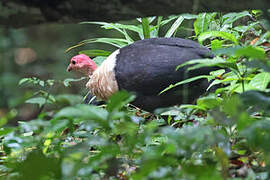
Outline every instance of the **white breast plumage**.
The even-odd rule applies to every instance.
[[[86,87],[90,90],[92,94],[96,96],[98,99],[107,100],[111,95],[119,90],[117,82],[115,78],[114,68],[116,64],[116,59],[117,53],[118,55],[120,51],[119,49],[115,51],[109,56],[107,58],[101,65],[101,66],[96,69],[90,77],[90,79],[86,85]]]

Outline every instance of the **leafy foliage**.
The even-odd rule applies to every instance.
[[[209,88],[214,85],[221,85],[216,91],[203,96],[193,105],[183,105],[169,109],[157,110],[155,115],[128,106],[134,97],[126,92],[120,92],[112,96],[108,101],[106,106],[94,106],[81,104],[77,97],[63,94],[54,96],[49,89],[57,83],[68,87],[72,81],[82,80],[67,79],[63,81],[49,80],[44,81],[37,78],[25,78],[20,81],[20,85],[30,84],[38,89],[26,102],[39,104],[42,110],[36,119],[26,122],[19,122],[17,127],[3,126],[15,116],[13,111],[9,115],[0,119],[1,152],[0,179],[191,179],[269,179],[269,149],[270,135],[269,112],[270,106],[269,83],[269,33],[260,22],[257,11],[246,11],[238,13],[221,14],[215,13],[204,13],[197,15],[188,15],[172,16],[165,19],[161,17],[155,17],[138,19],[139,24],[133,25],[126,25],[117,23],[87,22],[82,24],[96,24],[107,30],[116,30],[123,37],[111,38],[97,38],[85,40],[67,50],[71,50],[85,44],[99,42],[109,44],[119,48],[132,43],[137,39],[166,36],[165,37],[178,36],[179,31],[190,29],[182,27],[186,21],[193,22],[194,27],[193,38],[211,49],[217,56],[212,59],[202,59],[190,61],[177,67],[189,66],[188,70],[196,69],[202,67],[216,66],[221,68],[205,75],[185,80],[169,87],[161,93],[176,86],[202,78],[207,78],[210,82]],[[80,51],[90,56],[96,56],[96,61],[103,61],[111,52],[107,50],[94,49]],[[58,107],[53,109],[42,109],[45,105]],[[61,102],[69,103],[60,106]]]

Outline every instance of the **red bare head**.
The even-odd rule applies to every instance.
[[[79,54],[81,55],[77,55],[71,58],[69,66],[67,67],[67,71],[77,71],[82,73],[88,76],[92,74],[94,72],[97,67],[97,66],[93,60],[88,57],[88,56],[84,54]]]

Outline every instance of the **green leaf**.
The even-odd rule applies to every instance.
[[[211,43],[211,50],[216,50],[222,48],[223,41],[216,39],[214,40],[212,40]]]
[[[74,105],[82,103],[83,99],[83,97],[79,95],[69,94],[59,94],[61,95],[57,95],[55,98],[57,103],[59,104],[70,105]]]
[[[233,29],[237,31],[243,33],[244,33],[251,29],[252,28],[256,25],[260,23],[259,22],[256,22],[252,23],[247,26],[238,26]]]
[[[33,98],[26,100],[26,103],[34,104],[38,104],[39,106],[40,107],[46,103],[46,98],[42,97],[36,97],[34,98]]]
[[[226,19],[223,21],[223,25],[227,24],[231,24],[237,20],[241,18],[246,16],[250,16],[251,17],[250,13],[248,11],[244,11],[239,13],[232,12],[234,13],[228,13],[223,16],[223,19]]]
[[[248,47],[243,47],[235,50],[235,55],[240,56],[244,56],[256,59],[261,59],[261,60],[265,59],[266,56],[265,53],[264,49],[258,47],[246,46]]]
[[[54,117],[57,118],[77,118],[86,121],[93,121],[98,124],[105,128],[109,128],[107,127],[109,126],[107,121],[108,113],[107,111],[101,108],[95,106],[80,104],[73,107],[67,107],[60,110]]]
[[[113,29],[119,32],[125,36],[126,40],[128,40],[129,44],[135,41],[130,37],[126,31],[126,29],[129,30],[136,31],[134,32],[140,33],[141,31],[141,29],[133,25],[125,25],[117,23],[98,22],[83,22],[79,24],[95,24],[102,25],[101,27],[105,29]]]
[[[39,80],[39,85],[43,87],[44,87],[45,83],[45,82],[41,80],[40,82]]]
[[[123,29],[133,31],[139,33],[143,32],[142,31],[142,29],[134,25],[128,25],[116,23],[112,23],[100,22],[83,22],[79,24],[94,24],[103,25],[102,28],[107,29],[114,29],[122,33],[123,33]]]
[[[23,179],[61,179],[61,163],[60,158],[58,158],[46,156],[39,150],[39,146],[34,150],[29,152],[27,155],[26,159],[16,164],[18,171],[17,173],[20,174],[20,178]]]
[[[198,15],[196,21],[194,23],[194,28],[196,38],[199,34],[200,34],[204,32],[209,31],[209,24],[213,19],[216,15],[216,13],[202,13]]]
[[[8,128],[6,127],[4,128],[0,128],[0,136],[3,136],[8,134],[16,130],[12,128]],[[0,119],[0,121],[1,121],[1,120]],[[1,122],[1,124],[2,124],[2,123]]]
[[[237,45],[238,43],[237,39],[236,38],[233,34],[227,32],[219,31],[207,31],[209,32],[204,32],[199,35],[198,40],[202,45],[203,41],[204,41],[209,38],[213,38],[218,37],[228,40],[232,41],[233,43]]]
[[[171,84],[171,85],[160,92],[159,94],[161,94],[177,86],[191,82],[195,81],[199,79],[205,79],[205,78],[207,79],[212,77],[213,76],[205,75],[202,75],[194,77],[187,79],[186,79],[175,84]]]
[[[247,91],[242,94],[241,95],[241,100],[243,101],[243,105],[250,106],[255,106],[259,108],[260,110],[264,110],[269,113],[270,113],[270,97],[269,93],[265,93],[260,91]]]
[[[192,19],[196,19],[198,16],[198,15],[186,13],[180,15],[185,19],[189,19],[188,20]]]
[[[256,42],[254,45],[255,47],[262,44],[263,43],[267,41],[267,40],[270,36],[270,31],[267,31],[267,32],[260,36],[260,37]]]
[[[264,49],[260,48],[261,47],[245,46],[243,47],[237,46],[236,47],[222,48],[215,51],[213,52],[217,55],[221,55],[236,56],[240,57],[243,56],[255,59],[259,59],[264,60],[266,56]]]
[[[79,54],[84,54],[91,57],[98,56],[106,56],[106,57],[110,55],[112,53],[109,51],[94,49],[90,49],[92,50],[84,50],[79,52]]]
[[[177,70],[187,65],[194,65],[187,69],[188,71],[201,68],[204,67],[209,67],[218,66],[218,67],[234,69],[234,70],[238,71],[238,68],[235,63],[229,62],[219,57],[216,57],[212,59],[197,59],[188,61],[185,63],[178,65],[176,69]]]
[[[20,80],[18,84],[21,85],[25,83],[27,83],[32,79],[30,78],[24,78]]]
[[[220,106],[220,102],[217,97],[213,94],[209,95],[204,97],[202,97],[197,100],[197,104],[200,108],[205,109],[212,109],[218,106],[219,104]]]
[[[144,39],[149,38],[150,38],[150,26],[148,18],[142,18],[142,25],[143,31]]]
[[[156,28],[156,32],[155,37],[158,37],[159,35],[159,29],[160,29],[163,17],[162,16],[158,16],[157,22],[157,26],[154,28]]]
[[[61,132],[65,129],[67,128],[70,123],[70,121],[68,120],[63,120],[63,119],[59,121],[51,121],[52,127],[53,128],[50,128],[51,131],[56,132]]]
[[[270,122],[268,119],[264,119],[253,123],[249,128],[247,128],[241,132],[241,136],[246,138],[247,140],[247,142],[251,147],[256,149],[257,150],[263,150],[266,154],[269,153],[270,149]]]
[[[172,37],[173,35],[174,34],[175,34],[177,30],[182,23],[184,19],[182,16],[179,16],[170,28],[165,35],[165,37]]]
[[[0,127],[5,126],[3,125],[7,124],[8,120],[8,118],[6,117],[1,117],[0,120]]]
[[[267,87],[270,81],[270,73],[266,72],[262,72],[260,73],[255,75],[252,79],[249,84],[250,85],[254,87],[259,90],[263,91],[266,90]]]
[[[108,111],[110,112],[121,109],[123,106],[135,99],[135,96],[129,94],[128,92],[124,91],[120,91],[112,95],[108,101],[107,108]]]
[[[125,46],[129,44],[129,41],[125,39],[113,38],[92,38],[94,39],[89,39],[79,42],[78,44],[71,47],[66,50],[66,52],[68,52],[73,49],[87,44],[96,43],[103,43],[112,45],[118,48],[124,47]]]
[[[78,79],[68,78],[63,81],[64,86],[66,86],[66,87],[70,86],[70,82],[76,82],[86,79],[86,77],[82,77]]]

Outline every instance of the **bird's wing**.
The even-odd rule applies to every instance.
[[[209,50],[192,41],[178,38],[155,38],[153,39],[148,39],[136,42],[130,45],[120,49],[120,53],[118,54],[115,69],[115,75],[119,88],[145,95],[150,95],[157,94],[168,86],[184,79],[185,68],[182,68],[176,71],[177,66],[189,60],[203,58],[212,56]],[[197,71],[194,75],[204,74],[204,72]]]

